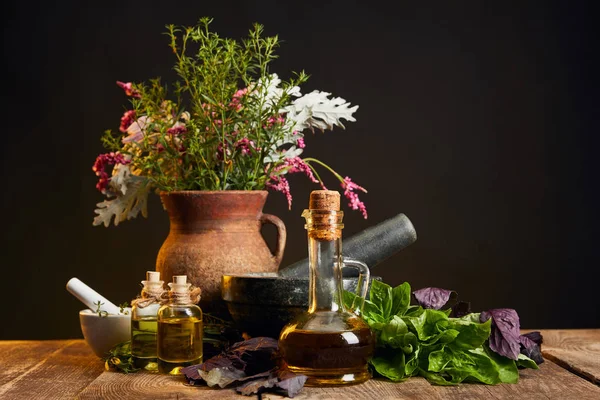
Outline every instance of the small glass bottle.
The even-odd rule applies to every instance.
[[[309,309],[286,325],[281,331],[279,339],[279,347],[282,353],[283,367],[292,372],[308,376],[307,386],[334,386],[360,383],[369,379],[368,362],[373,355],[375,344],[375,337],[367,324],[358,316],[344,307],[342,293],[342,266],[353,266],[360,270],[359,292],[362,299],[366,296],[369,279],[369,271],[366,265],[360,262],[343,258],[341,235],[343,214],[339,209],[339,192],[318,190],[311,193],[309,209],[304,211],[302,215],[306,218],[306,228],[308,232],[309,267]]]
[[[158,347],[158,368],[160,373],[179,374],[182,367],[201,363],[203,354],[203,314],[201,309],[195,304],[198,300],[198,295],[191,291],[186,275],[174,275],[172,283],[169,283],[169,303],[161,307],[158,312]]]
[[[146,271],[146,280],[141,281],[143,288],[140,296],[132,301],[131,336],[131,350],[134,366],[152,371],[157,371],[157,314],[161,304],[161,297],[164,293],[163,282],[160,278],[160,272],[152,271]]]

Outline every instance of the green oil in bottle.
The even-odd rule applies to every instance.
[[[147,271],[146,280],[142,282],[143,288],[140,296],[132,301],[131,340],[131,349],[133,362],[135,367],[151,371],[157,371],[157,324],[158,312],[161,306],[160,301],[161,297],[164,292],[163,283],[160,279],[160,273],[155,271]]]

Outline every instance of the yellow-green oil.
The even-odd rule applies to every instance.
[[[134,366],[140,368],[153,371],[157,369],[157,320],[156,316],[151,317],[133,318],[131,327],[132,331],[131,349]]]
[[[178,318],[160,319],[158,322],[158,368],[160,373],[177,374],[182,367],[198,364],[202,363],[203,349],[203,325],[202,320],[195,317],[190,317],[186,318]]]

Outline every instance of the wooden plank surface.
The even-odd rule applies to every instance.
[[[126,398],[181,399],[232,399],[257,398],[240,396],[231,389],[216,389],[187,386],[183,378],[149,373],[124,374],[104,371],[103,362],[95,356],[82,340],[62,341],[9,341],[0,343],[0,399],[119,399]],[[342,388],[305,388],[295,399],[342,399],[346,400],[361,399],[482,399],[560,399],[575,398],[579,400],[600,399],[600,387],[571,372],[572,370],[593,381],[598,379],[600,330],[559,331],[555,330],[544,330],[544,354],[548,357],[554,357],[558,364],[548,361],[541,365],[539,370],[521,370],[519,384],[489,386],[478,384],[462,384],[456,387],[434,387],[422,378],[413,378],[401,383],[372,379],[364,384]],[[285,397],[265,392],[261,399],[281,399]],[[569,370],[563,368],[562,364],[568,365]]]
[[[113,372],[105,372],[95,380],[75,398],[80,399],[151,399],[204,399],[243,400],[244,397],[229,389],[213,389],[206,386],[195,387],[186,384],[184,378],[179,376],[169,376],[156,373],[142,372],[131,374],[125,374]]]
[[[600,384],[600,330],[584,329],[580,330],[541,330],[544,340],[542,347],[544,357],[575,373],[596,384]]]
[[[62,340],[56,340],[52,341],[0,341],[0,357],[2,368],[0,368],[0,387],[24,374],[27,371],[56,351],[66,346],[69,342]]]
[[[38,399],[72,399],[95,379],[103,373],[102,363],[92,352],[83,340],[70,340],[65,342],[52,352],[48,350],[38,357],[38,362],[14,378],[0,386],[0,399],[21,399],[25,400]],[[10,363],[14,363],[21,357],[28,360],[37,355],[38,344],[52,348],[54,344],[46,342],[12,342],[8,344],[4,341],[2,345],[12,347]],[[2,367],[7,366],[10,370],[10,365],[2,359]]]

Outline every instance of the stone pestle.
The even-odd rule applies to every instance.
[[[417,235],[413,225],[406,215],[401,213],[378,224],[368,228],[344,240],[342,252],[345,257],[355,259],[366,263],[370,269],[416,241]],[[309,271],[308,258],[307,258],[279,269],[278,274],[280,277],[291,278],[299,278],[308,277]],[[356,276],[356,271],[349,268],[344,271],[344,276],[348,277],[352,276]]]

